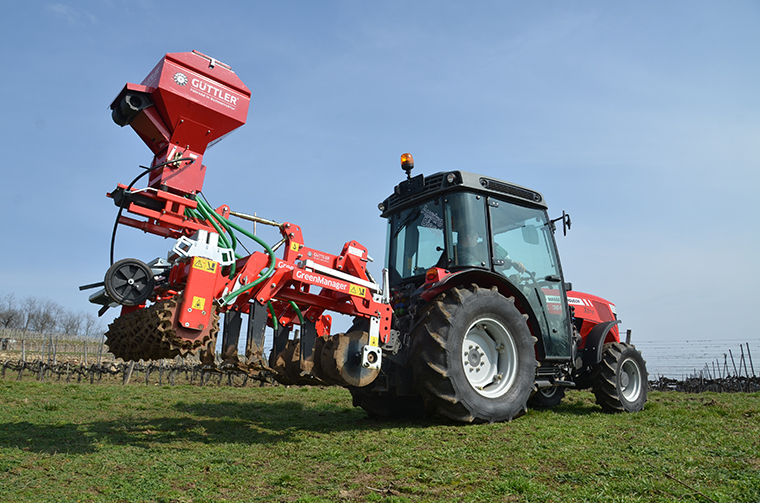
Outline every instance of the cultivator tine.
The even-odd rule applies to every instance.
[[[238,355],[238,347],[240,331],[242,323],[242,312],[231,310],[226,313],[224,319],[223,335],[222,340],[222,368],[232,367],[233,368],[239,368],[242,370]]]
[[[304,321],[301,327],[300,338],[300,352],[299,367],[302,373],[311,375],[314,365],[315,356],[314,349],[317,336],[315,323],[307,318],[304,318]]]
[[[278,356],[282,354],[285,349],[289,339],[290,331],[288,327],[280,325],[274,332],[274,337],[273,348],[270,357],[270,365],[273,369]]]
[[[216,340],[214,339],[208,341],[204,346],[199,352],[199,357],[201,364],[205,370],[213,369],[216,367],[215,362],[215,344]]]
[[[249,369],[258,371],[270,368],[264,359],[263,352],[264,348],[265,332],[267,321],[267,307],[255,302],[249,305],[249,315],[245,356],[247,365]]]

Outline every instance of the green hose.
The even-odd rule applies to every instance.
[[[198,199],[197,201],[199,205],[205,210],[216,220],[225,228],[229,235],[229,244],[228,248],[230,248],[235,252],[237,245],[237,241],[234,234],[230,228],[229,221],[222,216],[217,213],[206,201],[202,199]]]
[[[255,241],[265,249],[270,258],[268,266],[259,272],[260,278],[228,294],[222,301],[222,305],[227,304],[230,300],[247,291],[269,278],[274,272],[274,268],[276,260],[274,252],[267,243],[251,232],[219,214],[205,201],[200,199],[196,199],[197,205],[197,211],[189,208],[186,209],[185,214],[193,218],[204,219],[211,223],[218,233],[223,246],[235,251],[237,242],[232,229],[236,230]],[[234,277],[235,267],[235,263],[231,264],[230,278]],[[303,319],[296,305],[295,307],[300,319]],[[273,314],[273,309],[270,303],[270,308]],[[225,230],[229,235],[229,239],[225,233]],[[236,256],[240,257],[236,252]]]
[[[252,239],[265,248],[270,257],[270,261],[268,267],[260,272],[261,277],[255,281],[237,290],[230,293],[222,302],[224,304],[228,303],[233,298],[261,283],[270,277],[274,272],[274,268],[276,260],[274,252],[268,244],[247,230],[228,220],[229,225],[235,229],[241,232],[248,237]]]
[[[197,208],[198,210],[205,220],[209,222],[216,230],[219,235],[219,240],[224,248],[231,248],[230,243],[222,228],[216,221],[216,219],[212,217],[212,213],[216,213],[212,210],[211,212],[199,201]]]
[[[276,331],[278,328],[278,321],[271,301],[267,302],[267,306],[269,310],[273,320],[273,329]]]
[[[304,319],[302,314],[300,310],[297,305],[293,301],[289,301],[290,306],[294,309],[300,321],[301,328],[302,327],[304,326]]]

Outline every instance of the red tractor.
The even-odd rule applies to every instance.
[[[567,215],[551,220],[541,193],[496,179],[462,171],[412,176],[413,160],[408,153],[401,157],[407,177],[378,208],[388,221],[388,252],[381,285],[369,274],[367,249],[354,240],[345,244],[337,255],[307,247],[300,227],[233,211],[226,205],[213,208],[200,193],[206,168],[200,162],[207,146],[245,122],[250,93],[228,66],[199,52],[167,54],[140,85],[128,83],[112,104],[114,122],[131,126],[154,152],[153,164],[128,185],[120,185],[110,195],[119,209],[112,239],[111,264],[103,281],[81,289],[103,287],[89,298],[104,308],[122,305],[121,313],[108,328],[107,343],[112,354],[125,359],[153,359],[197,354],[209,369],[215,368],[219,315],[223,315],[221,368],[254,374],[270,374],[284,384],[327,384],[348,387],[356,404],[375,417],[402,417],[426,412],[465,422],[508,421],[525,411],[528,403],[543,407],[558,404],[567,388],[592,388],[602,408],[609,411],[639,411],[647,398],[647,371],[641,354],[627,342],[621,343],[615,306],[601,298],[573,291],[564,280],[554,238],[556,223],[561,221],[564,231],[571,225]],[[175,241],[166,257],[146,262],[131,258],[113,261],[113,238],[119,225],[128,225]],[[272,247],[235,221],[233,217],[278,227],[282,239]],[[356,321],[346,333],[331,334],[331,311],[352,315]],[[248,318],[245,358],[237,355],[243,316]],[[240,254],[242,237],[257,242],[265,251]],[[272,329],[273,341],[269,359],[263,356],[266,327]],[[149,174],[148,187],[135,189],[137,181]]]
[[[598,297],[573,291],[564,280],[554,237],[556,223],[561,221],[565,232],[571,223],[567,215],[551,221],[542,195],[536,191],[486,176],[460,171],[441,172],[430,176],[411,176],[413,161],[407,153],[401,159],[408,176],[378,208],[390,224],[387,265],[394,316],[393,346],[382,375],[370,386],[352,390],[356,404],[376,415],[395,415],[408,408],[409,397],[420,396],[426,409],[463,422],[509,420],[525,411],[526,405],[549,406],[558,404],[567,388],[592,388],[599,404],[607,411],[639,411],[645,406],[648,384],[645,363],[639,351],[620,340],[615,305]]]

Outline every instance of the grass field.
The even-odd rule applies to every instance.
[[[0,395],[0,501],[206,502],[216,501],[309,502],[346,501],[631,502],[635,501],[760,502],[760,394],[705,394],[652,393],[645,411],[637,414],[603,414],[588,392],[570,392],[559,408],[532,412],[510,423],[461,426],[431,419],[399,423],[382,423],[368,419],[362,410],[353,408],[347,391],[335,388],[255,388],[92,385],[1,380]]]

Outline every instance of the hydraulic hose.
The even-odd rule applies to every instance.
[[[150,168],[140,166],[146,170],[136,177],[128,186],[125,192],[129,192],[132,188],[141,178],[155,170],[170,164],[188,161],[192,164],[196,160],[188,157],[189,158],[184,158],[176,159],[159,164]],[[117,231],[119,220],[123,211],[126,200],[126,197],[122,197],[117,214],[112,233],[110,248],[110,264],[114,265],[114,251],[116,231]]]
[[[276,260],[274,252],[269,245],[257,236],[240,226],[231,221],[225,219],[232,228],[237,230],[255,241],[264,248],[269,255],[270,261],[266,269],[264,269],[258,273],[262,276],[253,282],[235,291],[231,292],[228,296],[223,299],[222,304],[226,304],[232,299],[252,288],[269,278],[274,272],[274,268]]]
[[[226,248],[231,248],[230,243],[222,228],[216,221],[208,211],[202,204],[198,204],[197,209],[201,216],[213,226],[219,235],[219,238],[222,244]]]
[[[273,274],[276,258],[273,250],[267,243],[249,231],[217,213],[207,202],[202,199],[197,199],[197,211],[201,216],[212,224],[219,234],[224,246],[233,249],[236,247],[237,241],[234,237],[233,229],[254,240],[265,249],[270,258],[269,264],[266,268],[259,272],[260,278],[228,294],[221,302],[222,305],[229,303],[232,299],[256,286]],[[229,234],[235,245],[232,245],[225,235],[222,226]],[[197,216],[195,210],[189,209],[185,211],[191,216]],[[230,278],[233,277],[235,269],[232,263]]]
[[[256,286],[273,274],[276,258],[273,250],[268,244],[249,231],[220,215],[205,201],[196,197],[197,211],[187,207],[184,213],[188,216],[209,221],[218,233],[225,247],[235,250],[237,241],[232,230],[234,228],[255,241],[265,249],[270,258],[268,266],[259,272],[260,278],[231,293],[223,299],[222,305],[226,304],[232,299]],[[124,192],[129,192],[136,183],[146,175],[169,164],[189,161],[191,165],[196,160],[188,157],[171,160],[149,168],[140,166],[146,170],[131,181]],[[113,265],[114,259],[115,238],[120,218],[128,198],[122,197],[113,228],[110,246],[110,264]],[[230,278],[234,275],[235,266],[234,262],[231,266]],[[225,233],[225,229],[229,233],[229,238]],[[300,311],[297,311],[301,319]],[[270,309],[273,309],[270,302]]]
[[[289,301],[290,306],[294,309],[300,321],[301,328],[302,327],[304,326],[304,319],[302,314],[300,310],[297,305],[293,301]]]
[[[227,232],[229,236],[227,241],[229,246],[227,247],[235,251],[237,247],[237,240],[229,225],[229,221],[225,218],[217,213],[204,198],[197,200],[199,206],[201,207],[223,227]]]
[[[267,302],[267,306],[272,317],[273,323],[273,329],[276,331],[278,328],[279,323],[278,322],[274,309],[273,305],[271,301]]]

